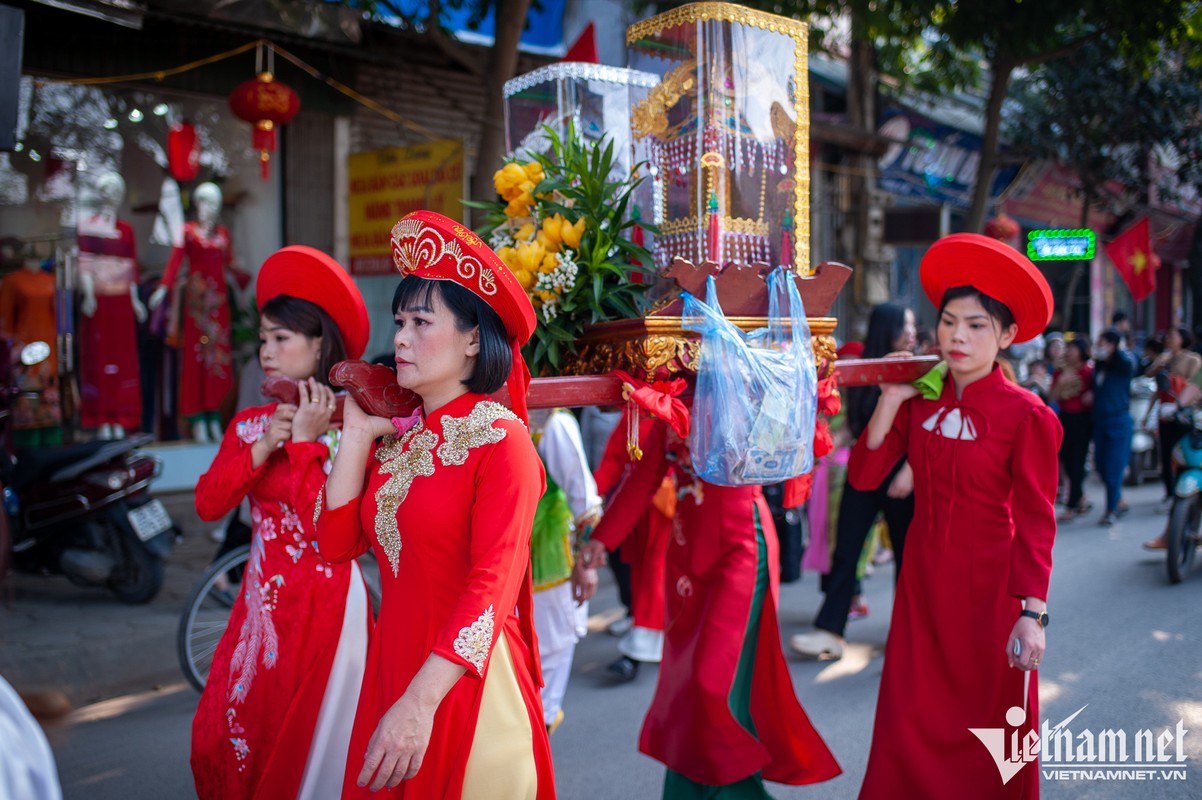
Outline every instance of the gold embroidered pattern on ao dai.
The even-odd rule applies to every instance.
[[[479,673],[482,669],[492,646],[494,626],[494,610],[491,604],[471,626],[461,628],[458,635],[453,644],[453,648],[456,653],[474,666]]]
[[[444,465],[462,465],[466,461],[470,449],[502,441],[506,435],[505,428],[494,428],[493,424],[500,419],[513,420],[519,419],[509,409],[495,402],[486,400],[477,403],[467,417],[445,417],[442,422],[444,443],[437,448],[437,454]]]
[[[376,459],[381,462],[378,474],[390,476],[376,493],[377,510],[375,518],[376,536],[389,561],[394,577],[398,575],[400,550],[402,543],[397,526],[396,514],[415,477],[433,475],[435,468],[432,451],[438,442],[438,436],[420,423],[399,439],[393,436],[386,437],[376,452]]]

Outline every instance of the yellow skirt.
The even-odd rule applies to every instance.
[[[465,773],[462,797],[466,800],[494,800],[499,797],[511,800],[532,800],[536,799],[538,780],[533,751],[533,737],[528,710],[523,700],[506,638],[503,633],[495,644],[484,682],[481,705]]]

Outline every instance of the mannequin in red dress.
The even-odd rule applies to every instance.
[[[211,669],[193,722],[191,762],[198,795],[204,800],[291,798],[318,800],[339,796],[352,726],[348,710],[358,701],[371,621],[364,584],[356,563],[329,564],[316,544],[312,521],[315,501],[337,450],[340,432],[330,424],[336,398],[322,380],[334,362],[362,354],[369,334],[365,303],[349,277],[333,259],[308,247],[287,247],[269,257],[260,271],[256,292],[261,310],[260,359],[266,375],[297,379],[300,403],[252,406],[235,415],[210,470],[201,477],[196,490],[196,509],[203,519],[216,521],[249,497],[252,511],[251,557],[226,630],[214,653]]]
[[[317,523],[319,544],[327,558],[342,562],[373,548],[381,565],[382,603],[355,720],[342,798],[386,797],[413,800],[546,800],[556,794],[539,688],[541,680],[532,611],[530,543],[535,510],[545,484],[540,460],[524,422],[528,375],[519,351],[535,326],[534,311],[524,290],[501,260],[471,231],[439,214],[417,211],[398,222],[392,237],[393,258],[404,277],[394,296],[397,383],[421,397],[420,417],[391,420],[367,415],[348,397],[339,458],[325,488],[325,502]],[[514,412],[486,397],[507,382]]]
[[[222,438],[217,409],[233,387],[233,376],[230,331],[231,321],[225,273],[232,263],[232,249],[228,230],[217,222],[223,200],[221,191],[214,183],[203,183],[192,193],[197,212],[197,221],[185,224],[183,244],[173,250],[160,285],[148,300],[152,309],[165,300],[168,290],[175,285],[184,259],[189,262],[182,303],[183,325],[182,370],[179,394],[179,413],[189,421],[194,440],[205,442]]]
[[[147,311],[138,296],[138,270],[134,232],[129,223],[117,218],[117,211],[125,195],[125,183],[117,173],[105,173],[96,183],[97,200],[94,212],[81,215],[78,226],[79,278],[81,292],[80,349],[81,423],[83,427],[97,428],[101,439],[123,438],[127,429],[136,429],[141,419],[141,382],[137,356],[136,323],[146,320]]]
[[[887,384],[849,465],[849,481],[861,491],[878,485],[904,454],[915,474],[915,514],[906,538],[906,567],[900,574],[886,648],[870,754],[861,798],[1038,798],[1039,764],[1024,763],[1004,779],[985,740],[996,731],[1008,742],[1039,730],[1037,670],[1045,650],[1046,603],[1056,525],[1054,513],[1061,427],[1054,413],[1032,393],[1005,379],[995,362],[999,349],[1041,333],[1054,307],[1047,283],[1031,262],[1010,247],[978,234],[956,234],[937,241],[924,256],[920,269],[924,291],[941,310],[937,333],[950,377],[924,398],[913,385]]]

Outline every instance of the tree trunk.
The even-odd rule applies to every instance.
[[[850,204],[854,237],[854,250],[851,263],[860,275],[854,283],[853,302],[847,308],[847,331],[857,331],[865,324],[871,307],[889,299],[889,279],[891,264],[877,260],[877,254],[869,252],[870,232],[870,212],[876,173],[876,160],[870,153],[860,153],[854,159],[855,169],[850,181]],[[874,133],[876,126],[876,96],[878,80],[875,45],[867,35],[854,35],[851,44],[847,97],[848,121],[851,126],[868,134]],[[853,19],[853,32],[859,27]]]
[[[1190,316],[1191,330],[1196,330],[1202,322],[1202,281],[1202,220],[1195,222],[1194,235],[1188,257],[1188,262],[1185,274],[1191,300],[1190,307]]]
[[[1062,323],[1064,330],[1075,330],[1072,324],[1077,287],[1085,274],[1090,262],[1082,261],[1076,261],[1066,288],[1063,300],[1064,317]],[[1094,196],[1094,192],[1090,184],[1083,182],[1083,198],[1080,225],[1083,229],[1088,227],[1089,210]],[[1088,319],[1084,327],[1088,330]]]
[[[496,0],[496,24],[495,41],[490,53],[488,69],[484,78],[486,94],[485,114],[480,131],[479,145],[471,187],[471,200],[494,200],[496,192],[493,183],[493,174],[500,168],[505,148],[503,84],[515,76],[518,58],[518,45],[525,26],[531,0]]]
[[[1003,59],[993,63],[989,98],[986,110],[985,127],[973,194],[973,200],[966,223],[966,229],[971,232],[981,232],[990,201],[990,190],[995,172],[999,162],[1000,119],[1002,107],[1015,64],[1011,61]]]

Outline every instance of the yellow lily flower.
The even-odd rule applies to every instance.
[[[507,200],[513,199],[514,189],[522,183],[529,180],[526,172],[519,164],[511,163],[506,165],[494,175],[494,185],[498,193]]]
[[[544,180],[545,174],[541,164],[536,161],[530,162],[523,165],[524,172],[529,180],[536,184]]]
[[[545,248],[537,242],[525,242],[517,244],[517,260],[519,265],[519,269],[527,270],[532,272],[537,271],[545,256]]]
[[[542,223],[542,230],[548,237],[557,242],[562,240],[561,231],[563,220],[562,215],[557,213],[553,216],[544,219]]]
[[[562,240],[566,246],[574,250],[578,249],[580,245],[580,241],[585,228],[585,220],[583,217],[574,224],[570,224],[565,219],[561,231]]]
[[[523,192],[511,199],[505,209],[505,214],[510,217],[524,217],[529,215],[529,208],[535,203],[528,192]]]
[[[555,269],[557,265],[557,260],[553,254],[548,253],[543,259],[539,269],[539,273],[549,273]]]
[[[515,235],[515,241],[528,242],[533,238],[535,231],[535,227],[533,222],[528,222],[519,228]]]
[[[505,246],[498,249],[496,252],[499,258],[513,271],[517,271],[517,253],[514,247]]]
[[[519,269],[514,272],[516,278],[521,286],[528,292],[533,288],[537,281],[537,275],[529,270]]]
[[[558,252],[560,245],[559,241],[546,233],[545,229],[538,231],[535,238],[538,243],[542,244],[545,249],[551,253]]]

